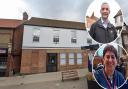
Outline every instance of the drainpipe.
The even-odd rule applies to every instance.
[[[8,43],[8,54],[7,63],[7,67],[6,76],[12,76],[13,74],[13,59],[11,51],[12,49],[12,43]]]

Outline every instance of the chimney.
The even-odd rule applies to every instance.
[[[28,20],[28,16],[27,12],[23,12],[23,20]]]

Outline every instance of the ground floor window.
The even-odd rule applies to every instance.
[[[77,64],[82,64],[82,54],[81,53],[77,53]]]
[[[74,65],[75,64],[74,59],[74,53],[69,53],[69,65]]]
[[[60,53],[60,65],[66,65],[66,53]]]
[[[60,65],[66,65],[68,63],[70,65],[76,65],[74,64],[81,65],[83,63],[83,59],[82,54],[81,52],[75,53],[71,53],[73,52],[69,53],[68,54],[68,55],[65,53],[60,53]],[[66,56],[68,56],[68,59],[67,58]],[[75,60],[76,60],[76,61],[75,62]],[[68,61],[68,62],[67,63],[67,61]]]

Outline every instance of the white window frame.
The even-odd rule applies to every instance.
[[[92,44],[92,39],[91,38],[87,38],[87,42],[88,44]]]
[[[76,31],[71,31],[71,42],[72,44],[76,44],[77,42],[77,35]]]
[[[55,44],[59,44],[59,40],[60,42],[59,37],[59,30],[53,30],[53,43]]]
[[[115,18],[115,23],[119,22],[118,21],[118,17]]]
[[[32,40],[35,44],[36,43],[40,42],[40,29],[36,28],[34,28],[33,36]],[[36,36],[38,40],[35,40],[34,36],[35,38]]]
[[[66,53],[60,53],[60,65],[66,65]]]
[[[69,53],[69,65],[74,65],[75,63],[75,58],[74,55],[75,57],[74,53]]]
[[[83,64],[83,62],[82,53],[77,53],[77,64],[79,65]]]
[[[121,14],[120,18],[120,22],[123,22],[123,16]]]

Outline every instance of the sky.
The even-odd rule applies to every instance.
[[[29,18],[34,17],[46,18],[51,19],[55,19],[71,21],[82,22],[86,21],[85,20],[85,16],[87,9],[89,6],[93,1],[94,0],[0,0],[0,9],[1,15],[0,13],[0,18],[15,19],[22,19],[22,14],[25,10],[28,13],[29,17]],[[127,11],[128,5],[126,0],[115,0],[117,1],[124,12],[124,17],[126,18],[126,22],[128,19],[128,13]],[[97,0],[95,1],[100,1],[98,0]]]

